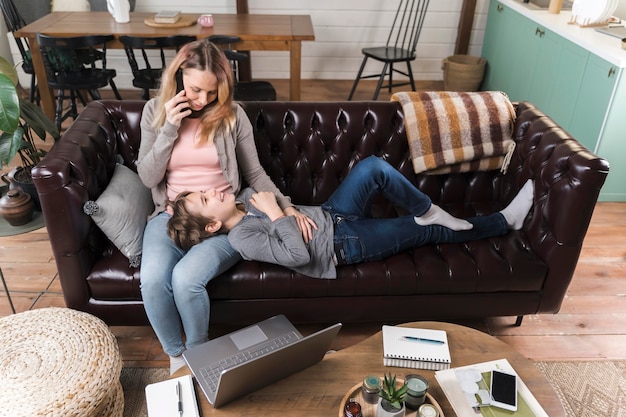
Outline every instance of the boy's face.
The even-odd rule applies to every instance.
[[[194,216],[212,220],[224,222],[230,218],[236,210],[235,198],[234,194],[221,192],[214,189],[200,192],[192,192],[187,196],[185,205],[190,214]]]

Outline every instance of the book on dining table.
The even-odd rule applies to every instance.
[[[181,12],[177,10],[162,10],[154,15],[154,22],[159,23],[172,24],[177,22],[181,17]]]
[[[450,352],[446,332],[442,330],[413,328],[398,326],[386,326],[382,326],[384,366],[389,366],[432,370],[449,369],[451,362]]]

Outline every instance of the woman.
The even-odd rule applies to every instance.
[[[174,213],[168,225],[171,238],[183,247],[190,247],[215,234],[228,233],[229,241],[244,259],[262,261],[279,264],[311,277],[336,279],[336,266],[381,259],[419,245],[462,242],[503,235],[511,229],[519,230],[533,202],[534,184],[529,180],[509,205],[500,212],[485,216],[479,216],[464,220],[453,217],[437,206],[401,174],[385,161],[376,157],[370,157],[358,163],[322,207],[300,207],[301,211],[313,218],[319,228],[308,243],[300,237],[295,219],[282,210],[272,194],[245,189],[240,197],[243,206],[238,205],[234,195],[214,190],[203,192],[183,192],[172,204]],[[372,200],[379,193],[411,214],[394,218],[377,219],[367,217]]]
[[[142,137],[138,159],[138,173],[143,183],[151,190],[155,208],[144,232],[141,268],[141,291],[146,313],[164,350],[170,357],[170,369],[172,373],[185,363],[181,356],[185,349],[206,342],[208,338],[209,314],[209,299],[206,289],[207,283],[240,260],[240,255],[233,249],[225,236],[218,236],[206,240],[187,251],[177,246],[168,236],[167,225],[170,215],[166,209],[166,199],[173,200],[183,190],[200,191],[214,189],[230,193],[239,193],[243,180],[256,189],[272,193],[283,210],[296,218],[305,240],[311,239],[312,220],[295,209],[288,198],[281,194],[260,165],[249,120],[241,107],[233,102],[233,80],[230,64],[220,49],[206,39],[184,45],[164,71],[157,96],[146,103],[141,120]]]

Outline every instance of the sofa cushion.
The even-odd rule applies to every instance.
[[[140,265],[143,235],[148,216],[154,209],[153,201],[149,189],[143,185],[137,174],[122,164],[117,164],[110,183],[96,201],[87,201],[84,206],[85,214],[90,215],[97,225],[111,241],[128,259],[131,267],[136,267]]]

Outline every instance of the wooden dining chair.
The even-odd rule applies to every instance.
[[[240,40],[239,36],[221,35],[211,35],[207,38],[212,42],[223,47],[224,53],[229,60],[233,71],[234,85],[234,99],[237,101],[272,101],[276,100],[276,90],[270,82],[262,80],[256,80],[246,81],[242,80],[241,72],[240,68],[241,64],[247,62],[248,58],[247,54],[233,50],[232,45]]]
[[[162,71],[167,66],[166,57],[166,49],[173,49],[177,52],[182,45],[193,41],[197,38],[193,36],[178,35],[158,37],[149,37],[129,36],[119,36],[119,41],[123,44],[133,76],[133,86],[142,89],[142,99],[147,100],[150,98],[150,90],[158,88],[161,78]]]
[[[363,59],[361,65],[349,94],[348,100],[351,100],[361,79],[370,78],[378,78],[378,82],[374,93],[373,100],[377,100],[381,87],[387,87],[390,93],[393,87],[411,85],[412,91],[416,90],[410,62],[416,60],[416,48],[423,24],[426,12],[429,4],[429,0],[400,0],[385,46],[366,47],[362,49]],[[380,73],[368,75],[362,75],[369,58],[383,63],[383,68]],[[393,79],[393,73],[399,73],[409,78],[409,82],[398,82],[394,84]],[[406,72],[398,70],[393,64],[405,62],[407,67]],[[383,86],[384,79],[388,76],[389,80],[387,85]]]
[[[48,80],[49,87],[58,91],[55,115],[55,123],[60,131],[62,121],[70,117],[75,120],[78,115],[76,101],[81,91],[87,91],[95,99],[100,99],[99,89],[109,85],[118,101],[122,99],[114,82],[114,78],[117,74],[115,69],[107,68],[107,43],[114,39],[114,35],[93,35],[73,37],[55,37],[38,33],[37,38],[42,54]],[[70,108],[63,114],[63,103],[65,99],[70,99]]]
[[[30,47],[26,38],[15,37],[16,44],[21,56],[22,62],[21,61],[22,70],[31,77],[29,96],[30,101],[34,103],[39,101],[38,91],[35,73],[30,52]],[[4,20],[7,27],[8,31],[12,33],[20,29],[26,25],[26,22],[12,0],[0,0],[0,7],[2,10]]]

